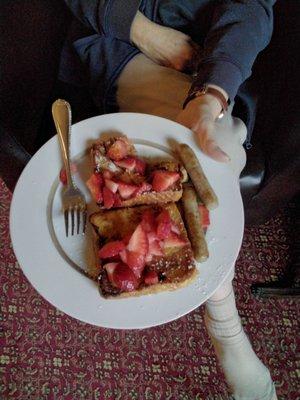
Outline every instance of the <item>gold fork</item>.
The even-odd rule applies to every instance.
[[[82,218],[82,232],[85,233],[87,210],[86,202],[83,194],[77,187],[74,182],[70,166],[70,148],[71,126],[71,109],[70,105],[66,100],[58,99],[52,104],[52,113],[58,136],[65,168],[67,177],[67,185],[62,194],[62,199],[65,223],[66,235],[68,237],[69,229],[69,215],[71,215],[71,234],[74,235],[75,223],[75,215],[76,213],[77,225],[77,234],[79,234],[80,228],[80,222]]]

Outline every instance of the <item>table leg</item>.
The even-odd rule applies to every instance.
[[[236,400],[277,400],[275,389],[269,371],[258,358],[253,350],[249,340],[242,327],[236,306],[232,283],[232,279],[223,284],[206,303],[206,309],[205,322],[219,361],[224,371],[225,376],[231,392]]]

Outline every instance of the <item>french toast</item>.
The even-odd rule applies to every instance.
[[[102,295],[107,298],[115,298],[144,295],[168,290],[172,290],[188,285],[197,275],[193,253],[181,215],[175,203],[171,202],[165,204],[147,205],[110,210],[102,210],[91,215],[90,219],[95,235],[96,268],[89,271],[90,276],[98,280]]]
[[[93,144],[91,151],[91,155],[94,172],[86,183],[94,199],[101,209],[107,209],[149,204],[158,204],[178,201],[182,195],[182,184],[187,178],[187,174],[184,168],[177,162],[171,160],[157,161],[144,160],[138,157],[134,146],[127,137],[122,136],[115,138],[111,138],[105,141],[99,141]]]

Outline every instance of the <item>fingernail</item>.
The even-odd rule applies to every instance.
[[[217,144],[216,146],[216,150],[221,153],[224,158],[224,161],[228,162],[232,160],[231,159],[228,155],[228,154],[223,151]]]

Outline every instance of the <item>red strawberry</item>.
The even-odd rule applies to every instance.
[[[159,239],[156,233],[156,231],[149,231],[151,232],[147,232],[147,235],[149,244],[153,242],[158,240]]]
[[[123,241],[125,245],[129,245],[128,244],[131,238],[132,234],[127,234],[127,235],[123,237]]]
[[[156,224],[153,211],[150,209],[148,209],[143,212],[141,224],[143,229],[147,232],[152,232],[156,230]]]
[[[115,141],[109,149],[107,153],[107,156],[112,159],[112,160],[117,161],[121,160],[127,156],[128,150],[128,144],[124,141],[119,139]]]
[[[145,256],[147,254],[148,250],[148,240],[146,232],[145,232],[142,227],[140,223],[133,233],[130,239],[127,247],[129,251],[137,252]]]
[[[124,199],[128,199],[136,192],[137,188],[137,186],[120,182],[119,181],[119,185],[118,190],[120,194],[120,196]]]
[[[105,186],[114,193],[116,193],[118,189],[118,183],[115,182],[109,179],[104,178],[106,179],[104,179],[105,183]]]
[[[101,203],[103,199],[102,192],[103,179],[101,175],[102,174],[95,173],[93,174],[92,174],[86,183],[86,184],[90,191],[94,200],[98,203]]]
[[[175,172],[165,171],[159,170],[154,172],[153,177],[152,185],[154,190],[158,192],[164,191],[171,187],[175,182],[179,180],[180,176],[179,173]]]
[[[164,239],[167,238],[171,231],[172,221],[170,217],[169,213],[167,210],[163,210],[158,216],[156,220],[157,220],[158,225],[157,226],[157,235],[160,239]]]
[[[152,190],[152,185],[146,182],[143,182],[138,188],[136,191],[135,196],[139,195],[145,192],[148,192]]]
[[[59,178],[61,182],[63,185],[67,185],[67,174],[65,168],[62,168],[60,171]],[[70,165],[71,171],[72,173],[76,173],[77,171],[77,167],[75,163],[71,163],[71,167]]]
[[[145,172],[146,167],[146,163],[142,160],[138,158],[135,157],[135,171],[140,174],[143,175]]]
[[[120,167],[126,169],[130,171],[134,171],[136,165],[136,161],[135,158],[131,157],[127,157],[119,161],[115,161],[115,164]]]
[[[113,241],[105,244],[99,251],[99,253],[98,253],[100,258],[110,258],[115,256],[125,249],[125,244],[121,241]]]
[[[122,203],[121,199],[118,193],[115,193],[114,196],[114,207],[119,207],[123,204]]]
[[[148,253],[149,253],[155,256],[163,256],[163,252],[159,242],[157,241],[155,241],[149,244],[149,249]]]
[[[158,275],[156,271],[147,271],[144,278],[144,281],[146,285],[151,285],[155,284],[159,282]]]
[[[181,232],[179,226],[172,221],[171,226],[171,231],[179,235],[181,234]]]
[[[113,192],[109,189],[106,187],[104,187],[103,190],[103,197],[104,207],[107,209],[109,209],[113,207],[115,201],[115,197]]]
[[[199,204],[198,208],[201,215],[202,226],[203,228],[207,228],[210,224],[209,210],[203,204]]]
[[[127,256],[128,252],[127,249],[125,249],[121,251],[119,255],[121,260],[122,260],[123,263],[127,264]]]
[[[127,254],[127,264],[133,271],[135,275],[139,278],[140,278],[143,270],[145,266],[145,256],[137,252],[133,251],[128,251]]]
[[[116,267],[119,263],[117,262],[114,262],[106,264],[103,267],[103,269],[105,269],[107,273],[108,278],[111,284],[115,285],[113,278],[113,274]]]
[[[109,170],[104,170],[103,174],[103,178],[108,179],[112,179],[113,177],[113,173]]]
[[[182,247],[186,245],[187,243],[186,241],[176,234],[171,232],[168,237],[161,242],[163,247],[163,248],[178,247]]]
[[[139,283],[138,279],[135,275],[133,271],[126,265],[122,263],[119,263],[114,270],[113,275],[113,280],[116,286],[120,289],[124,291],[132,291],[136,289],[138,287]]]

